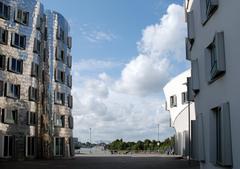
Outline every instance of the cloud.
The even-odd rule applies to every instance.
[[[85,82],[83,86],[77,89],[73,89],[74,101],[74,108],[73,113],[75,126],[74,135],[79,137],[83,141],[88,141],[89,132],[88,128],[92,128],[92,134],[93,140],[106,140],[111,141],[117,138],[121,138],[128,140],[135,141],[139,139],[144,139],[148,138],[153,139],[157,139],[157,125],[160,121],[161,140],[172,135],[172,130],[169,126],[169,120],[164,120],[169,118],[169,114],[162,109],[163,100],[161,100],[157,97],[143,97],[135,96],[124,93],[120,93],[114,90],[114,83],[109,84],[99,75],[99,79],[90,79]]]
[[[116,87],[118,91],[126,92],[131,94],[146,95],[150,93],[159,92],[161,91],[163,86],[169,79],[171,75],[172,69],[172,63],[176,62],[180,63],[185,60],[184,57],[185,54],[184,39],[186,35],[186,25],[184,22],[184,13],[183,7],[175,4],[173,4],[168,7],[167,12],[160,20],[160,23],[146,27],[143,31],[141,40],[137,43],[139,51],[139,55],[128,63],[122,71],[120,80],[116,82]]]
[[[109,30],[102,30],[103,28],[98,27],[89,25],[87,24],[82,24],[80,28],[80,32],[82,36],[83,37],[90,42],[94,43],[103,42],[110,42],[115,39],[117,38],[117,36]]]
[[[80,59],[78,62],[74,63],[75,70],[77,69],[79,71],[92,71],[108,69],[113,68],[119,66],[120,66],[123,64],[121,63],[109,60],[105,60],[89,59]]]
[[[138,56],[131,60],[123,68],[119,77],[113,79],[108,73],[114,71],[121,64],[114,61],[94,60],[80,60],[73,65],[73,88],[72,93],[74,97],[74,106],[73,111],[75,127],[74,132],[74,137],[79,137],[81,141],[89,141],[89,128],[92,128],[92,136],[93,140],[106,140],[111,141],[118,138],[122,138],[128,141],[133,141],[147,139],[157,139],[157,124],[160,124],[160,140],[173,135],[174,131],[169,125],[169,113],[164,110],[163,105],[165,101],[163,99],[162,87],[171,77],[174,71],[178,69],[179,65],[183,65],[184,55],[184,42],[186,31],[186,26],[184,22],[184,18],[183,7],[173,4],[168,7],[167,12],[160,20],[159,23],[148,26],[142,31],[142,37],[136,46],[139,51]],[[94,72],[98,75],[94,77],[88,75],[89,72]],[[173,63],[177,65],[175,68]]]

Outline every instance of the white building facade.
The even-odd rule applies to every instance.
[[[175,139],[175,148],[174,150],[175,154],[184,156],[188,156],[189,154],[189,147],[190,143],[189,132],[189,117],[191,121],[192,120],[195,120],[195,110],[194,103],[190,102],[187,101],[187,78],[191,76],[189,75],[191,74],[190,70],[187,70],[171,80],[168,84],[163,88],[166,100],[166,110],[170,112],[170,116],[171,118],[170,122],[170,126],[174,128],[176,130]]]
[[[186,55],[192,66],[191,79],[188,80],[188,86],[189,100],[194,101],[196,110],[196,121],[192,122],[193,143],[194,151],[191,158],[201,161],[201,169],[212,169],[227,168],[240,169],[240,144],[239,125],[240,115],[239,111],[240,107],[239,101],[240,89],[239,91],[240,81],[237,77],[239,76],[239,69],[240,57],[238,56],[240,52],[239,42],[240,36],[239,32],[240,26],[239,18],[240,0],[185,0],[186,16],[186,20],[188,24],[188,36],[186,39]]]

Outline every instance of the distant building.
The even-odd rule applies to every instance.
[[[0,0],[0,158],[11,159],[21,159],[70,157],[74,155],[73,150],[72,136],[73,120],[71,114],[72,103],[71,90],[71,79],[70,75],[71,71],[71,59],[70,55],[71,43],[71,39],[69,35],[69,27],[66,21],[61,15],[54,12],[50,13],[47,18],[42,4],[37,0]],[[59,46],[59,55],[64,58],[64,62],[56,61],[54,50]],[[60,36],[65,38],[56,40]],[[54,71],[60,69],[64,71]],[[49,19],[54,17],[54,20]]]
[[[187,58],[192,64],[191,78],[188,84],[188,92],[191,94],[189,99],[195,102],[196,110],[196,121],[192,122],[193,136],[193,149],[192,158],[201,162],[201,169],[231,168],[236,169],[240,169],[240,137],[239,132],[240,122],[240,109],[239,98],[240,92],[239,88],[240,84],[239,76],[240,50],[239,44],[240,34],[240,24],[239,20],[240,0],[232,0],[228,1],[222,0],[185,0],[186,18],[188,26],[188,36],[186,39],[186,50]]]
[[[190,140],[189,133],[189,110],[190,112],[190,120],[195,120],[195,110],[194,103],[192,103],[188,104],[187,97],[187,78],[190,77],[190,70],[187,70],[171,80],[171,81],[167,83],[165,87],[163,88],[166,100],[166,110],[170,112],[170,126],[174,128],[176,132],[175,137],[175,154],[181,155],[184,156],[188,156],[189,154],[189,138]]]

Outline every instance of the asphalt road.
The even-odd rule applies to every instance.
[[[188,161],[186,160],[172,157],[172,158],[166,157],[168,158],[160,157],[77,157],[70,160],[64,160],[42,161],[31,161],[9,162],[0,162],[0,169],[199,169],[198,163],[194,162],[191,163],[191,166],[188,165]]]

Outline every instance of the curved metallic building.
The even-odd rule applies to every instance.
[[[71,39],[68,34],[69,32],[69,27],[66,20],[60,15],[54,12],[47,12],[47,18],[43,6],[38,0],[0,0],[0,158],[15,159],[47,158],[60,157],[68,157],[73,156],[72,137],[73,120],[71,114],[72,103],[71,90],[71,59],[70,55],[71,43]],[[59,47],[60,55],[66,57],[66,62],[57,61],[55,57],[55,47]],[[60,43],[57,36],[63,33],[64,43]],[[64,30],[58,33],[58,25]],[[56,73],[56,70],[62,70],[60,74]],[[62,83],[58,82],[58,79],[63,79]],[[60,97],[62,104],[58,101]]]
[[[72,104],[71,87],[72,89],[72,77],[71,73],[72,61],[71,51],[72,41],[71,37],[69,36],[70,28],[68,23],[66,19],[60,14],[54,11],[49,11],[49,9],[46,13],[47,19],[48,37],[48,41],[49,47],[48,47],[50,71],[50,83],[49,88],[50,108],[50,112],[52,119],[52,135],[54,139],[53,144],[55,157],[64,156],[68,157],[73,156],[73,143],[72,136],[73,120],[71,112]]]

